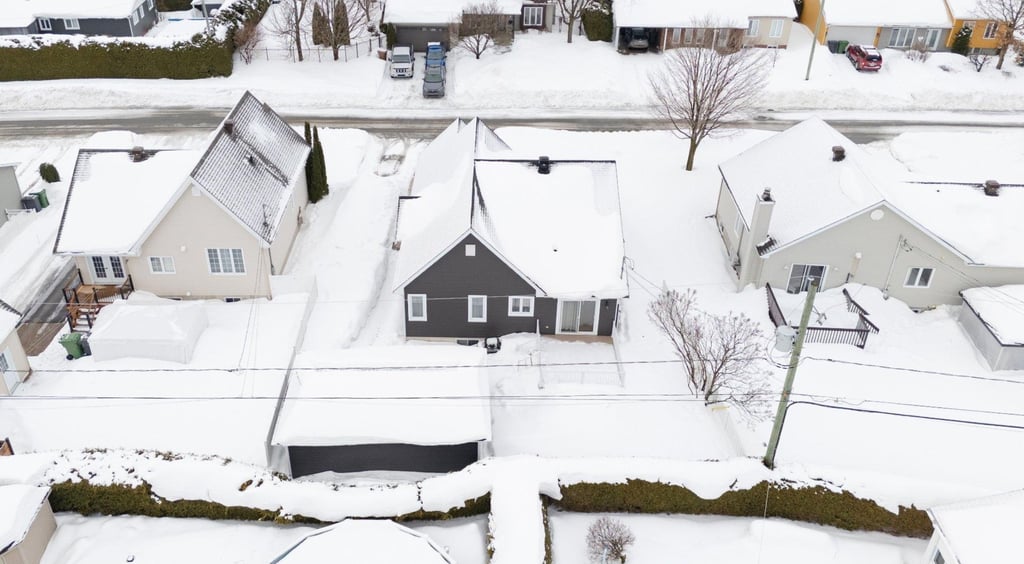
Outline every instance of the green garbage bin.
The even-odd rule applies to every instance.
[[[839,40],[837,47],[837,53],[841,54],[845,54],[850,42],[846,40]]]
[[[45,188],[36,192],[30,193],[37,196],[39,200],[41,208],[47,208],[50,204]]]
[[[82,334],[78,332],[66,334],[61,336],[59,342],[65,349],[68,353],[66,357],[69,360],[77,359],[84,355],[84,351],[81,344]]]

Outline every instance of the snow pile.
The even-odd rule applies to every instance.
[[[116,302],[102,309],[89,338],[93,359],[97,362],[131,357],[170,361],[185,364],[189,364],[195,346],[208,324],[204,303],[192,302],[164,304],[139,304],[131,302]]]
[[[0,554],[10,547],[19,543],[24,539],[32,525],[49,492],[49,488],[15,484],[0,486]]]
[[[442,548],[425,535],[392,521],[347,519],[340,522],[309,533],[273,560],[270,564],[319,564],[325,562],[347,562],[363,564],[391,564],[400,562],[404,564],[454,564]]]
[[[977,314],[980,319],[993,331],[1000,342],[1005,345],[1017,345],[1024,344],[1024,285],[1008,285],[997,287],[981,287],[964,290],[961,294],[964,299]]]

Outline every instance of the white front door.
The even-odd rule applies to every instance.
[[[557,333],[596,335],[599,321],[598,300],[559,300],[556,323],[557,327]]]
[[[126,275],[122,258],[115,256],[90,256],[88,260],[94,284],[120,284],[126,279]]]

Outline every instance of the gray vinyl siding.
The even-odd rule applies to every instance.
[[[26,27],[0,27],[0,36],[7,35],[26,35],[38,33],[37,24],[33,22]]]
[[[949,28],[915,28],[914,37],[927,37],[927,34],[930,29],[939,29],[939,35],[936,46],[929,49],[933,51],[950,51],[947,45],[951,31]],[[896,47],[890,46],[891,37],[894,30],[900,28],[900,26],[884,27],[882,28],[877,47],[881,48],[908,49],[911,47]]]
[[[453,445],[372,444],[341,446],[288,446],[289,457],[293,478],[329,471],[342,473],[372,471],[437,472],[451,472],[461,470],[478,460],[479,444],[473,442]]]
[[[32,24],[29,29],[0,28],[0,35],[25,34],[70,34],[121,37],[136,37],[145,35],[157,22],[159,17],[154,3],[154,7],[150,9],[148,0],[144,0],[141,5],[143,12],[138,24],[132,24],[131,15],[118,18],[102,18],[78,19],[79,29],[70,30],[65,27],[64,18],[58,17],[49,18],[52,30],[46,31],[40,30],[38,26],[38,20]],[[134,9],[138,10],[139,6]]]

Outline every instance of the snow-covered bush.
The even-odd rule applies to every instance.
[[[50,163],[41,163],[39,167],[39,173],[41,178],[48,183],[60,182],[60,176],[58,171],[54,165]]]

